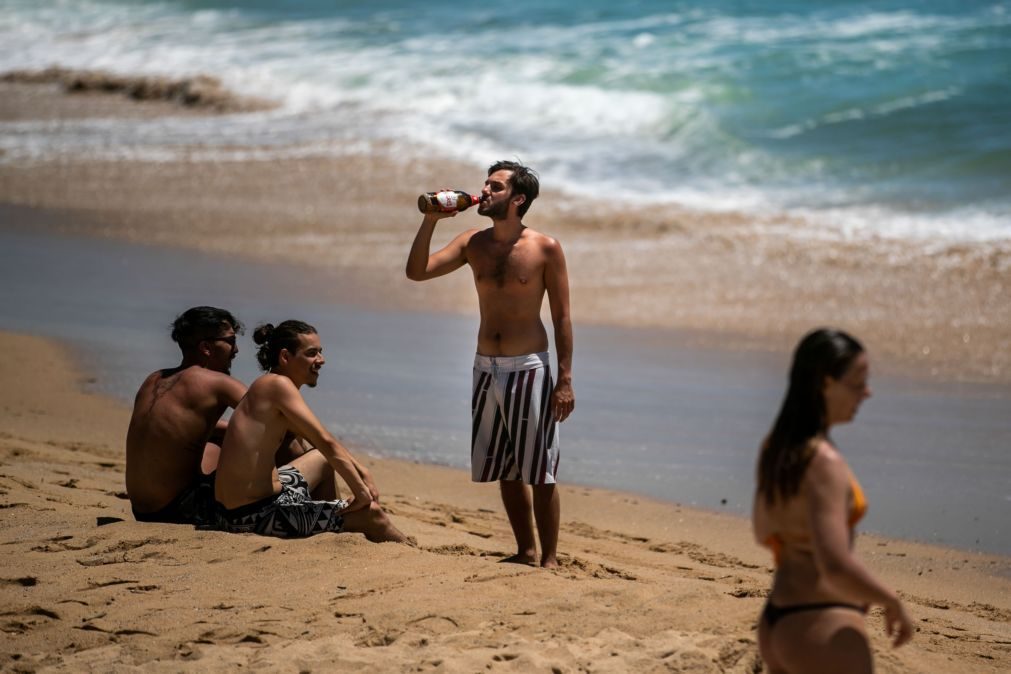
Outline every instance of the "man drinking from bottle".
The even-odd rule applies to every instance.
[[[561,505],[555,483],[560,453],[557,424],[565,420],[574,409],[571,369],[573,344],[566,263],[561,246],[555,239],[528,228],[520,221],[540,191],[537,174],[517,162],[501,161],[490,166],[478,206],[478,214],[491,218],[492,227],[464,231],[438,252],[430,253],[431,239],[437,222],[457,212],[426,212],[411,249],[405,270],[408,278],[417,282],[432,279],[469,265],[473,274],[480,305],[480,325],[473,374],[472,417],[472,479],[477,482],[497,481],[517,545],[517,553],[503,561],[555,567]],[[539,314],[547,293],[554,329],[558,368],[557,382],[553,381],[548,354],[548,336]],[[541,550],[539,558],[534,533],[535,519]]]

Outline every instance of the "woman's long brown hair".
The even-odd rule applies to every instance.
[[[822,327],[806,335],[796,347],[790,373],[789,387],[775,422],[761,449],[758,465],[758,490],[769,506],[777,500],[785,501],[796,494],[815,450],[814,437],[828,433],[827,418],[823,390],[826,376],[840,379],[864,349],[861,343],[847,333]]]

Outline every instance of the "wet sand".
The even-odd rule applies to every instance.
[[[166,324],[181,308],[203,304],[227,307],[247,324],[232,374],[246,383],[258,377],[250,331],[258,323],[292,317],[308,320],[319,329],[328,358],[322,384],[308,395],[316,412],[340,438],[385,457],[468,468],[470,379],[477,320],[469,316],[419,311],[386,310],[334,301],[331,294],[356,292],[357,278],[312,268],[295,275],[285,266],[180,249],[40,231],[77,217],[0,204],[0,218],[22,223],[20,229],[0,228],[0,327],[68,341],[95,378],[93,388],[128,404],[153,366],[176,364],[179,352],[168,338]],[[705,348],[675,329],[579,325],[577,412],[562,430],[562,482],[631,491],[649,497],[748,516],[757,446],[780,402],[789,354]],[[834,438],[861,479],[872,506],[861,530],[967,549],[1009,555],[1006,476],[1010,474],[1011,386],[911,379],[874,373],[874,396],[862,406],[857,422],[835,430]],[[925,492],[944,496],[926,501],[916,496]]]
[[[395,522],[419,545],[371,544],[352,533],[290,541],[133,522],[124,490],[122,441],[130,410],[120,402],[79,392],[89,375],[76,367],[64,349],[44,339],[0,333],[0,380],[20,385],[0,387],[0,558],[4,639],[0,645],[0,666],[11,671],[73,671],[90,670],[199,671],[244,667],[303,671],[355,669],[359,671],[659,671],[752,673],[759,671],[753,628],[772,573],[768,553],[754,544],[745,521],[616,492],[565,486],[565,519],[560,537],[561,568],[555,572],[497,563],[509,553],[509,529],[493,487],[471,484],[462,471],[366,457]],[[1011,563],[1007,557],[977,554],[863,535],[857,549],[873,570],[902,593],[918,629],[912,644],[893,652],[883,636],[879,611],[873,611],[868,623],[880,673],[997,673],[1011,669]]]
[[[1011,303],[1007,299],[1011,259],[1011,242],[955,244],[825,238],[797,235],[806,228],[787,217],[771,220],[740,214],[713,215],[669,208],[628,210],[552,191],[549,184],[526,219],[528,225],[556,236],[565,247],[570,270],[573,314],[577,323],[669,327],[695,333],[699,343],[785,352],[812,326],[831,323],[863,337],[881,369],[920,377],[998,382],[1011,382]],[[418,192],[449,185],[477,191],[483,179],[483,169],[439,159],[392,161],[381,146],[364,151],[349,148],[347,156],[263,161],[87,161],[72,156],[60,161],[0,163],[0,202],[74,213],[74,230],[84,233],[315,267],[340,270],[357,280],[355,291],[339,299],[396,308],[475,313],[476,305],[469,277],[461,272],[428,284],[412,284],[403,277],[403,266],[420,217],[413,206]],[[42,86],[0,84],[0,119],[48,119],[57,124],[87,116],[176,114],[159,102],[134,103],[90,93],[81,98]],[[486,221],[470,211],[440,225],[435,244],[443,243],[468,226],[485,226]]]

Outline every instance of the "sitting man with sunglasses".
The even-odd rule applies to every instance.
[[[171,337],[181,348],[182,360],[177,367],[155,371],[146,378],[136,396],[126,441],[126,486],[136,521],[206,525],[212,520],[214,504],[213,476],[227,424],[221,418],[227,407],[234,408],[246,392],[246,386],[230,375],[231,362],[239,352],[235,336],[242,331],[242,324],[228,311],[213,307],[202,306],[189,309],[174,320]]]

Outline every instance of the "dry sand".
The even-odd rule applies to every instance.
[[[847,328],[865,340],[882,370],[931,377],[1011,383],[1011,242],[964,244],[817,240],[796,235],[807,227],[786,217],[768,221],[740,214],[714,215],[675,209],[617,210],[607,204],[552,192],[549,185],[526,219],[529,225],[558,237],[567,251],[575,323],[674,327],[698,335],[698,340],[734,348],[790,349],[802,333],[821,323]],[[440,160],[391,160],[383,147],[335,158],[227,161],[206,160],[195,147],[191,159],[163,162],[82,160],[76,157],[38,163],[0,161],[0,202],[70,212],[74,218],[60,218],[61,227],[93,235],[290,262],[298,266],[336,270],[354,282],[332,292],[335,299],[398,308],[477,312],[471,279],[463,272],[426,284],[412,284],[403,277],[403,266],[420,218],[414,206],[417,193],[446,185],[477,191],[483,179],[483,169]],[[49,85],[0,84],[0,119],[46,119],[57,125],[85,116],[177,114],[165,103],[131,103],[114,96],[62,94]],[[465,228],[487,223],[470,211],[439,225],[435,242],[440,245]]]
[[[86,379],[60,346],[43,339],[0,333],[0,429],[0,628],[0,668],[9,671],[210,671],[238,668],[296,672],[329,671],[760,672],[753,630],[772,573],[768,553],[753,543],[745,520],[601,490],[562,486],[561,568],[553,571],[497,563],[510,551],[511,536],[493,486],[472,484],[463,471],[366,458],[394,520],[419,545],[371,544],[353,533],[290,541],[133,522],[125,495],[123,439],[130,411],[121,403],[79,392]],[[905,598],[918,630],[912,644],[895,652],[887,646],[877,610],[868,620],[880,672],[974,673],[1011,671],[1011,559],[866,536],[858,540],[858,554]]]

